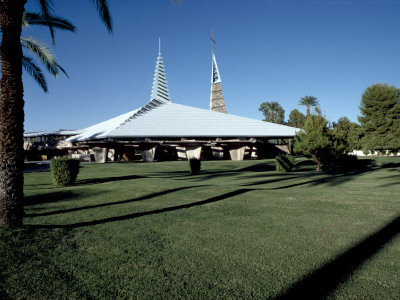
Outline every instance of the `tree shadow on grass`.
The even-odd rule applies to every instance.
[[[278,178],[266,179],[242,185],[243,186],[249,187],[250,186],[262,185],[285,181],[289,180],[296,179],[303,177],[304,176],[299,177],[298,175],[291,175],[293,176],[288,175],[284,174],[286,175],[281,176]],[[274,177],[280,176],[278,174],[274,174]]]
[[[272,163],[265,162],[264,162],[241,168],[236,168],[232,170],[226,169],[212,169],[210,170],[206,169],[202,169],[200,174],[195,176],[190,176],[190,171],[184,171],[170,172],[168,178],[172,179],[183,180],[196,179],[202,181],[206,180],[219,178],[239,175],[245,172],[262,172],[273,171],[275,167],[270,164]],[[155,173],[150,175],[156,175]]]
[[[400,233],[400,215],[385,226],[336,258],[319,269],[315,270],[293,285],[276,298],[276,300],[287,299],[320,299],[326,297],[336,289],[340,283],[345,282],[353,272],[387,245],[393,239]]]
[[[27,206],[39,204],[43,204],[53,202],[58,202],[71,199],[76,198],[80,195],[71,191],[57,191],[59,192],[54,192],[50,193],[24,197],[24,205]]]
[[[322,174],[313,173],[309,174],[302,174],[298,175],[294,173],[291,177],[287,175],[276,179],[268,179],[250,183],[242,186],[250,186],[263,185],[283,181],[301,179],[305,177],[305,175],[309,177],[318,177],[320,178],[299,182],[295,182],[295,183],[277,187],[267,188],[265,189],[270,190],[284,189],[306,185],[311,185],[313,186],[321,184],[327,184],[333,186],[339,185],[347,182],[353,178],[353,176],[359,175],[366,172],[359,172],[355,173],[333,174],[320,173]],[[324,175],[326,177],[320,177]]]
[[[98,184],[111,182],[118,181],[131,180],[136,179],[147,178],[146,176],[132,175],[129,175],[125,176],[117,176],[111,177],[97,178],[85,179],[79,180],[73,185],[83,185]]]
[[[386,170],[386,168],[395,169],[399,169],[400,167],[400,163],[385,163],[381,165],[381,168],[385,168]]]
[[[263,185],[271,183],[283,181],[300,179],[304,179],[312,177],[312,180],[308,180],[287,185],[279,187],[269,188],[267,189],[283,189],[295,187],[309,184],[312,185],[326,184],[332,186],[336,186],[347,182],[351,180],[356,178],[357,176],[369,173],[375,170],[379,169],[372,160],[365,160],[358,162],[358,168],[354,170],[344,171],[324,171],[318,172],[308,169],[308,166],[315,165],[311,160],[308,160],[299,162],[296,166],[300,166],[300,170],[284,173],[276,173],[269,175],[264,176],[281,176],[277,179],[266,179],[246,184],[245,186],[250,186]],[[307,171],[306,173],[303,171]],[[318,177],[315,179],[313,178]]]
[[[217,196],[209,198],[205,200],[180,205],[169,207],[142,212],[128,214],[121,216],[107,218],[85,222],[81,222],[72,224],[60,225],[30,225],[30,228],[37,229],[41,229],[45,228],[49,229],[58,228],[63,228],[67,229],[78,228],[96,225],[119,221],[130,220],[140,217],[174,211],[180,210],[203,205],[211,203],[220,201],[226,199],[251,191],[251,189],[241,189],[230,192]]]
[[[164,195],[182,190],[207,186],[205,185],[198,185],[196,186],[190,186],[177,188],[163,191],[147,195],[142,196],[137,198],[107,203],[104,203],[73,208],[69,209],[65,209],[54,211],[39,213],[26,214],[25,217],[34,217],[54,215],[73,212],[84,210],[97,208],[110,206],[123,204],[141,201],[150,199]]]

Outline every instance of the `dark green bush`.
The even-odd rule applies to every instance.
[[[79,172],[79,160],[74,159],[66,157],[55,159],[51,159],[51,165],[50,165],[52,180],[55,185],[64,185],[73,184],[76,180],[77,176]]]
[[[192,175],[196,175],[200,174],[201,165],[201,161],[200,160],[195,158],[191,158],[190,160],[189,158],[189,163],[191,172],[189,173]]]
[[[295,158],[292,156],[288,154],[287,155],[281,156],[276,156],[276,171],[279,172],[290,172],[292,169],[294,165]]]

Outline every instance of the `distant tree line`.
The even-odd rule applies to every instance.
[[[386,84],[373,84],[365,90],[361,97],[359,123],[352,122],[346,117],[339,118],[337,122],[330,123],[322,116],[317,98],[313,96],[307,96],[300,98],[298,104],[306,107],[306,116],[295,108],[290,112],[288,121],[284,122],[284,109],[276,102],[263,102],[259,109],[265,116],[264,121],[277,123],[303,129],[296,137],[294,151],[313,158],[316,162],[319,171],[321,164],[326,164],[330,161],[337,159],[346,153],[356,150],[362,150],[366,153],[370,151],[376,151],[380,156],[386,151],[394,153],[400,152],[400,89]],[[315,113],[311,113],[311,107],[315,107]]]

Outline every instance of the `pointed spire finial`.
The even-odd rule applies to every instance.
[[[213,31],[212,29],[212,34],[211,38],[212,44],[212,53],[214,57],[214,45],[215,43]]]
[[[211,86],[210,105],[210,109],[211,111],[215,111],[223,113],[227,113],[227,112],[221,85],[221,79],[218,68],[215,56],[214,49],[215,43],[214,34],[212,30],[211,40],[212,42],[212,67]]]
[[[216,60],[214,52],[214,46],[216,42],[215,43],[213,31],[212,32],[211,40],[212,42],[212,72],[211,83],[217,83],[221,82],[221,78],[219,72]]]
[[[156,99],[160,100],[169,101],[169,94],[168,90],[166,77],[162,58],[161,53],[161,40],[159,37],[159,51],[157,59],[154,77],[152,91],[150,100]]]

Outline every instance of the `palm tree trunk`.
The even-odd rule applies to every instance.
[[[23,215],[23,170],[24,165],[23,148],[23,133],[24,109],[22,75],[22,52],[20,40],[22,17],[26,0],[0,0],[0,23],[2,35],[1,52],[1,76],[0,83],[1,87],[0,96],[0,226],[18,226],[22,225]]]

